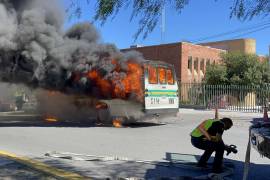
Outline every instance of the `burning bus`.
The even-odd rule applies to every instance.
[[[140,88],[138,96],[136,101],[119,99],[105,100],[100,100],[107,105],[107,109],[109,114],[112,120],[120,118],[126,123],[136,121],[147,117],[165,115],[174,116],[178,111],[179,103],[178,90],[178,86],[176,77],[173,65],[162,62],[151,61],[147,61],[143,63],[142,69],[143,71],[140,75],[140,80],[131,86],[139,86]]]
[[[137,52],[121,52],[114,44],[108,43],[103,43],[99,34],[91,23],[81,23],[75,24],[64,32],[62,26],[63,19],[61,15],[62,9],[53,1],[31,0],[20,0],[20,4],[14,1],[4,1],[0,3],[4,7],[3,16],[8,21],[3,21],[3,27],[9,28],[0,38],[0,81],[13,84],[22,84],[36,91],[37,89],[37,100],[40,112],[52,122],[57,121],[57,119],[70,120],[76,120],[81,119],[89,121],[90,117],[95,117],[93,121],[98,118],[101,122],[104,119],[109,122],[116,117],[125,117],[125,119],[137,119],[147,114],[152,114],[175,113],[178,109],[178,91],[176,77],[172,66],[161,62],[154,62],[145,60],[142,55]]]
[[[158,61],[145,61],[142,63],[137,63],[133,61],[127,61],[126,74],[122,76],[115,75],[117,73],[121,74],[117,62],[112,62],[116,65],[115,70],[114,77],[109,80],[101,76],[97,69],[87,73],[87,77],[91,79],[92,85],[97,87],[93,89],[95,96],[75,95],[68,95],[57,92],[48,91],[44,96],[44,93],[37,95],[40,107],[41,113],[45,115],[49,121],[57,119],[60,121],[74,121],[74,119],[78,120],[87,121],[91,123],[112,124],[118,122],[121,124],[128,124],[154,116],[167,115],[174,116],[178,111],[179,102],[178,93],[178,86],[174,68],[173,65]]]

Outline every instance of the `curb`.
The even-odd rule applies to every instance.
[[[254,117],[252,118],[262,117],[263,113],[247,112],[233,111],[218,109],[219,112],[221,116],[234,116],[238,117],[236,116],[249,117]],[[180,108],[179,111],[180,113],[187,114],[210,114],[214,116],[215,115],[215,111],[213,110],[202,110],[192,109],[184,108]]]
[[[21,157],[9,152],[3,151],[0,150],[0,157],[2,157],[10,159],[27,166],[30,168],[42,173],[45,174],[52,176],[59,179],[78,180],[91,180],[89,179],[91,178],[82,176],[76,173],[70,172],[60,169],[53,167],[41,162],[25,157]]]

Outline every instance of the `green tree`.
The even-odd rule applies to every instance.
[[[262,78],[261,65],[256,55],[245,54],[236,52],[237,53],[226,53],[221,55],[221,57],[223,61],[227,68],[227,75],[228,81],[232,84],[253,85],[262,83]]]
[[[212,65],[208,67],[206,72],[205,81],[208,84],[229,84],[250,85],[259,85],[267,83],[270,83],[270,69],[267,61],[263,62],[260,62],[258,56],[250,54],[245,54],[238,52],[234,52],[232,53],[225,53],[221,54],[222,64],[218,65]]]
[[[268,83],[270,83],[270,62],[266,60],[270,59],[269,58],[268,56],[264,62],[263,61],[261,66],[262,76],[262,81]]]
[[[171,9],[181,14],[182,9],[191,1],[189,0],[96,0],[95,9],[94,21],[100,21],[103,25],[109,18],[113,18],[117,15],[119,11],[128,7],[132,5],[132,11],[130,19],[131,21],[138,16],[139,20],[139,26],[137,31],[134,36],[135,40],[142,34],[145,39],[149,33],[151,33],[156,26],[158,22],[161,15],[161,11],[163,7],[167,6]],[[255,16],[262,15],[266,16],[269,15],[270,9],[270,1],[266,0],[233,0],[230,8],[231,10],[231,17],[236,17],[239,19],[251,19]],[[84,1],[89,4],[93,2],[89,0],[70,0],[70,4],[67,10],[71,15],[81,16],[82,10],[80,1]],[[217,2],[221,0],[215,0]]]
[[[184,6],[188,4],[189,0],[96,0],[95,9],[94,21],[100,21],[103,25],[110,17],[113,18],[117,15],[120,10],[128,8],[130,6],[132,6],[132,12],[130,17],[130,21],[139,16],[139,23],[138,21],[139,26],[137,31],[134,35],[134,38],[137,39],[139,35],[143,34],[143,38],[146,38],[149,33],[151,33],[156,26],[159,20],[161,13],[162,9],[165,5],[169,5],[173,9],[180,13]],[[80,0],[70,0],[70,5],[67,11],[73,15],[80,16],[82,12],[81,7],[79,2]],[[91,3],[90,0],[82,0],[80,1],[85,1],[89,4]]]
[[[231,17],[235,16],[236,17],[239,19],[246,20],[248,19],[249,20],[257,16],[269,16],[270,10],[270,1],[268,0],[234,0],[234,4],[233,4],[231,13]]]
[[[222,65],[211,64],[211,65],[207,67],[206,71],[205,80],[207,83],[208,84],[214,85],[217,84],[227,84],[228,81],[227,76],[227,70],[226,66]]]

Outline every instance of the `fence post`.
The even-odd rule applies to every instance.
[[[205,108],[206,110],[206,102],[205,101],[206,97],[204,96],[206,96],[205,89],[205,84],[202,84],[203,88],[202,86],[203,94],[202,92],[203,96],[203,105]]]

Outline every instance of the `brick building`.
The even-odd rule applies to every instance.
[[[219,63],[221,59],[220,58],[220,53],[227,51],[211,47],[193,44],[185,42],[176,43],[157,45],[151,46],[137,47],[133,47],[126,49],[121,50],[126,51],[135,50],[142,53],[145,59],[163,61],[174,65],[176,72],[178,80],[184,83],[201,82],[205,75],[207,65],[214,63]]]

